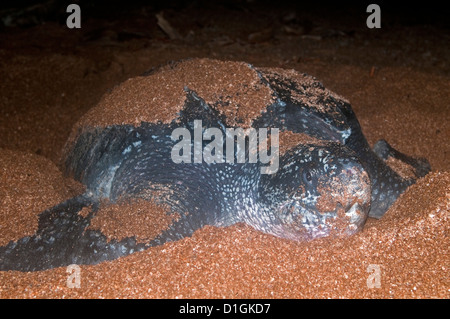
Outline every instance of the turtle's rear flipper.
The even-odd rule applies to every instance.
[[[390,157],[392,157],[405,163],[409,165],[414,169],[414,173],[417,178],[423,177],[429,173],[431,169],[429,162],[424,158],[417,158],[406,155],[398,151],[391,146],[384,140],[380,140],[375,143],[373,149],[374,153],[380,158],[385,161]]]
[[[68,200],[43,212],[39,216],[39,222],[38,229],[34,235],[22,238],[16,241],[9,242],[6,246],[0,247],[0,270],[34,271],[76,264],[92,264],[126,255],[134,251],[143,249],[142,244],[136,244],[135,238],[126,238],[119,242],[107,239],[100,231],[87,229],[91,220],[98,208],[98,203],[94,202],[87,196],[81,195]]]

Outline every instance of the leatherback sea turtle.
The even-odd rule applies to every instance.
[[[428,162],[401,154],[382,140],[371,149],[348,102],[325,88],[315,78],[290,70],[254,67],[246,63],[199,59],[192,59],[170,64],[150,71],[142,76],[128,80],[110,92],[76,124],[66,146],[63,164],[65,172],[85,185],[87,192],[40,213],[37,233],[0,247],[0,270],[34,271],[72,264],[92,264],[120,257],[148,247],[183,238],[205,225],[223,226],[244,222],[263,232],[294,240],[307,240],[319,237],[351,235],[362,228],[368,216],[380,218],[405,189],[430,170]],[[117,203],[124,199],[140,199],[168,207],[167,214],[177,214],[172,222],[148,242],[140,242],[133,236],[117,240],[108,238],[98,229],[88,227],[102,205]],[[415,172],[413,176],[403,177],[385,163],[389,157],[406,164]],[[262,138],[268,131],[270,140],[270,152],[261,152],[269,141]]]

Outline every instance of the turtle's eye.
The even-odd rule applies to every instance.
[[[306,184],[311,184],[312,180],[312,176],[309,170],[304,170],[303,173],[303,179]]]

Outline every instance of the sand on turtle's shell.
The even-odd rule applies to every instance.
[[[104,127],[115,124],[130,124],[138,126],[141,122],[162,123],[169,123],[177,119],[186,99],[186,90],[192,90],[207,103],[216,108],[225,115],[229,126],[240,125],[244,127],[250,127],[251,121],[263,111],[267,105],[273,103],[274,99],[272,92],[266,84],[262,82],[257,73],[247,63],[204,59],[191,59],[172,65],[164,66],[149,75],[129,79],[105,95],[96,107],[92,108],[75,126],[74,131],[81,127],[98,126]]]
[[[258,68],[271,77],[271,81],[281,81],[286,80],[293,81],[296,85],[296,91],[292,90],[290,91],[292,100],[299,104],[305,105],[321,113],[326,113],[333,114],[333,112],[338,112],[335,107],[337,105],[325,104],[324,101],[331,96],[337,101],[345,103],[350,103],[346,99],[324,87],[318,80],[311,76],[292,69],[272,68],[262,67],[264,68]]]
[[[328,141],[323,141],[303,133],[295,133],[291,131],[280,131],[279,134],[279,155],[281,156],[285,153],[290,149],[298,145],[306,144],[321,145],[325,145]],[[270,145],[270,142],[267,143]]]
[[[178,220],[180,216],[176,213],[170,214],[170,208],[166,205],[159,204],[154,200],[146,200],[138,198],[136,199],[122,200],[116,203],[110,203],[103,201],[99,210],[92,219],[88,229],[100,230],[106,236],[108,240],[114,239],[119,241],[127,237],[134,237],[138,243],[148,243],[157,236],[170,227],[172,223]]]

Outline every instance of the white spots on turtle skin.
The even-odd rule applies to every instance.
[[[307,154],[304,154],[302,158],[298,161],[303,164],[305,163],[312,162],[312,159],[313,161],[311,154],[309,153],[305,153]]]
[[[142,143],[142,141],[138,140],[140,141],[136,141],[132,143],[134,147],[139,147]]]
[[[341,132],[344,143],[345,143],[350,136],[352,132],[351,128],[348,128],[348,129]]]
[[[356,227],[355,223],[356,223],[360,220],[361,216],[360,213],[361,209],[362,209],[358,203],[356,203],[352,205],[350,209],[345,212],[345,215],[350,218],[349,223],[350,223],[349,227],[353,228]]]
[[[127,146],[122,152],[122,155],[125,155],[131,152],[131,146]]]
[[[142,145],[142,141],[139,140],[137,141],[132,142],[132,145],[128,145],[122,152],[122,156],[123,155],[129,154],[132,150],[132,147],[137,148],[138,148]]]
[[[291,162],[283,166],[283,170],[287,170],[289,168],[293,165],[296,164],[294,161]],[[292,171],[291,169],[290,171]]]
[[[51,244],[55,242],[56,238],[55,240],[55,237],[51,236],[49,238],[44,241],[48,244]]]
[[[307,231],[311,237],[311,238],[315,238],[327,236],[329,232],[326,221],[329,217],[334,218],[328,214],[317,214],[316,212],[308,210],[304,210],[301,219],[302,225]]]
[[[117,170],[120,166],[122,162],[121,160],[120,162],[115,165],[111,166],[107,169],[101,173],[102,178],[99,181],[98,188],[97,186],[98,192],[97,196],[102,197],[109,198],[113,181]]]
[[[308,189],[305,196],[300,197],[302,198],[298,198],[294,196],[293,199],[297,200],[301,200],[305,205],[315,205],[317,202],[317,200],[320,196],[312,194]]]

